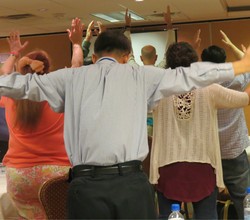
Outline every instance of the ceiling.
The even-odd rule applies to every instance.
[[[107,13],[124,11],[126,7],[139,15],[144,17],[145,21],[133,21],[132,26],[137,27],[141,26],[158,25],[163,24],[162,12],[166,10],[166,6],[170,5],[172,15],[173,23],[181,23],[201,21],[245,18],[250,19],[250,0],[145,0],[137,3],[135,0],[0,0],[0,25],[1,29],[0,33],[0,37],[8,36],[9,32],[13,30],[19,30],[21,35],[45,34],[50,33],[65,32],[71,22],[72,18],[77,17],[81,18],[86,27],[91,20],[98,20],[90,14],[95,13]],[[124,26],[124,21],[116,23],[110,23],[103,20],[99,20],[108,27],[120,27]]]

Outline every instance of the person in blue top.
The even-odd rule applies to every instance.
[[[249,177],[250,173],[248,157],[245,149],[250,145],[248,134],[248,130],[246,122],[243,108],[237,108],[235,109],[222,109],[218,110],[218,118],[219,136],[221,152],[223,175],[224,182],[227,188],[237,212],[238,218],[243,219],[244,218],[243,203],[244,198],[246,195],[246,188],[250,185]],[[226,54],[224,49],[215,45],[213,45],[203,50],[201,57],[203,61],[210,61],[216,63],[226,63]],[[248,86],[250,82],[250,73],[245,73],[245,74],[237,76],[232,81],[228,81],[221,83],[224,87],[239,91],[244,91]],[[221,33],[223,38],[222,40],[233,52],[237,58],[242,58],[245,54],[235,46],[223,31]]]

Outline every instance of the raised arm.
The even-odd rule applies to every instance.
[[[131,43],[131,47],[132,46],[131,35],[131,15],[128,10],[128,9],[127,7],[125,14],[125,20],[124,35],[128,38]],[[133,47],[132,49],[128,60],[128,62],[130,65],[134,65],[139,66],[139,65],[135,60],[133,51]]]
[[[250,72],[250,46],[247,47],[249,48],[247,48],[245,53],[242,59],[238,61],[236,61],[232,63],[234,71],[234,74],[237,75],[248,72]]]
[[[242,51],[234,45],[225,33],[221,30],[220,31],[220,32],[222,36],[222,42],[231,49],[233,53],[237,59],[240,59],[244,56],[244,52]]]
[[[87,57],[89,53],[89,49],[91,44],[91,40],[93,36],[92,31],[94,28],[94,21],[91,21],[88,26],[87,30],[86,31],[86,36],[82,43],[82,47],[84,55],[84,59],[85,58]]]
[[[22,51],[27,47],[28,43],[26,40],[24,44],[21,43],[20,36],[18,31],[13,31],[12,33],[11,31],[9,38],[8,36],[7,41],[9,45],[10,51],[10,55],[6,61],[5,61],[0,70],[0,74],[8,74],[14,71],[14,67],[16,62],[20,56]]]
[[[170,6],[167,6],[166,12],[163,13],[164,17],[164,20],[166,24],[167,32],[166,43],[164,57],[162,61],[156,67],[165,68],[167,63],[166,62],[166,53],[168,48],[171,44],[176,42],[175,33],[175,31],[173,29],[171,15]]]
[[[72,49],[73,51],[71,63],[73,65],[70,67],[78,67],[83,65],[83,53],[81,43],[82,45],[82,39],[83,27],[84,27],[80,19],[79,18],[75,18],[74,20],[73,18],[71,25],[71,29],[67,29],[68,34],[69,38],[72,43]]]
[[[193,47],[196,51],[197,50],[200,48],[201,40],[200,33],[201,35],[201,29],[198,29],[194,37],[193,43]]]

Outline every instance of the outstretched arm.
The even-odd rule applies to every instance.
[[[164,21],[165,21],[167,29],[167,33],[166,42],[165,51],[163,60],[157,65],[157,67],[164,68],[166,68],[167,61],[166,60],[166,53],[168,49],[168,48],[171,44],[176,42],[175,33],[175,31],[173,29],[171,15],[170,6],[167,6],[166,12],[163,13],[164,17]]]
[[[22,51],[27,47],[28,43],[28,41],[25,41],[25,42],[23,45],[20,40],[20,36],[18,31],[13,31],[15,32],[11,32],[9,38],[8,36],[7,41],[9,45],[10,51],[10,55],[6,61],[4,63],[0,70],[0,74],[8,74],[12,72],[13,72],[14,67],[17,60],[20,56]]]
[[[82,45],[82,38],[83,28],[84,26],[79,18],[75,18],[74,20],[73,18],[71,25],[71,29],[67,29],[68,34],[69,38],[72,43],[73,52],[72,57],[71,64],[73,65],[70,67],[78,67],[83,65],[83,53],[81,43]]]
[[[243,73],[250,72],[250,45],[249,45],[242,59],[238,61],[232,62],[235,75],[238,75]]]
[[[222,36],[222,42],[231,49],[234,54],[235,55],[237,59],[241,59],[244,55],[244,52],[242,51],[234,45],[225,33],[221,30],[220,31],[220,32]]]

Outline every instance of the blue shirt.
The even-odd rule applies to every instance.
[[[221,151],[221,155],[222,159],[232,159],[238,157],[250,143],[248,135],[248,130],[245,118],[244,109],[242,108],[235,109],[222,109],[218,110],[218,117],[219,135]],[[222,83],[221,85],[228,88],[239,91],[244,91],[248,85],[250,81],[250,73],[245,73],[247,74],[240,75],[234,78],[234,80]]]

